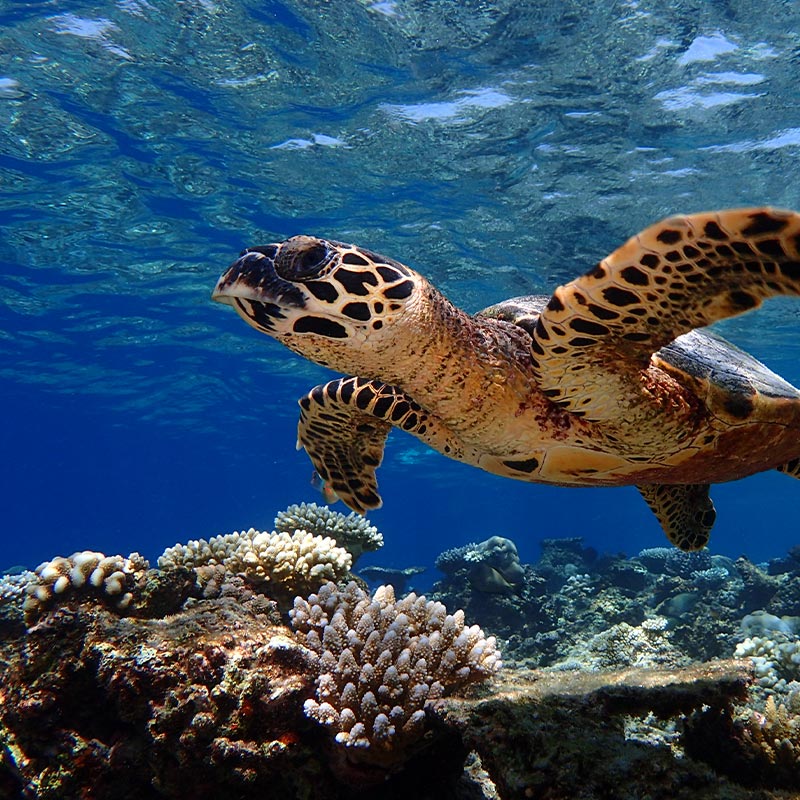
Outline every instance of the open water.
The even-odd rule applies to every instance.
[[[317,500],[306,455],[295,451],[296,399],[331,375],[284,350],[208,297],[218,276],[243,247],[305,232],[357,243],[407,263],[425,274],[454,301],[472,312],[508,296],[547,291],[575,277],[647,224],[672,213],[761,203],[800,209],[800,5],[790,0],[630,0],[626,2],[479,0],[264,0],[1,0],[0,22],[0,569],[86,548],[156,557],[169,544],[250,527],[271,529],[275,513],[293,502]],[[535,560],[541,538],[580,535],[600,550],[631,553],[667,542],[635,489],[558,489],[504,480],[446,460],[400,432],[392,434],[379,476],[385,507],[369,516],[385,535],[386,547],[361,563],[430,565],[442,549],[497,534],[515,539],[524,560]],[[799,483],[776,473],[714,488],[718,514],[711,551],[767,560],[797,543]],[[800,385],[800,301],[778,301],[718,329],[791,381]]]

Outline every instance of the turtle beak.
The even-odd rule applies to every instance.
[[[234,297],[246,297],[250,299],[256,299],[254,290],[258,285],[265,268],[257,263],[265,258],[260,254],[245,251],[220,277],[211,295],[212,300],[235,307]]]
[[[220,282],[218,282],[217,286],[214,290],[211,295],[212,300],[220,303],[233,306],[233,297],[229,294],[226,294],[224,290],[220,288]]]
[[[240,256],[220,277],[211,295],[212,300],[238,308],[241,300],[262,304],[269,303],[302,308],[305,304],[303,293],[291,283],[279,277],[274,269],[274,246],[246,249]]]

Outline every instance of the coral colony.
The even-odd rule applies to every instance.
[[[306,600],[297,597],[290,613],[293,628],[304,635],[303,642],[320,656],[320,673],[316,685],[316,698],[305,701],[305,713],[331,730],[336,742],[352,748],[369,749],[368,762],[388,758],[390,764],[410,744],[420,738],[425,729],[425,705],[451,691],[490,677],[502,667],[494,637],[485,638],[479,626],[465,627],[463,611],[448,614],[445,606],[412,593],[397,602],[392,587],[382,586],[371,596],[351,582],[341,591],[330,581]]]
[[[428,596],[401,592],[385,581],[369,591],[367,581],[391,577],[401,587],[424,571],[418,567],[353,567],[365,553],[380,551],[384,536],[362,517],[304,503],[277,514],[272,532],[250,529],[168,547],[154,569],[137,553],[124,557],[85,550],[0,579],[0,798],[75,798],[293,797],[332,800],[354,797],[409,797],[589,798],[596,797],[709,798],[793,797],[800,784],[800,549],[762,566],[711,554],[652,547],[631,558],[598,554],[577,538],[545,539],[536,564],[521,563],[514,541],[498,535],[443,552],[436,561],[439,577]]]

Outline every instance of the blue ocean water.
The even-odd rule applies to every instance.
[[[243,247],[305,232],[353,242],[401,260],[425,274],[455,302],[471,312],[510,296],[551,290],[581,273],[644,226],[672,213],[765,203],[800,210],[800,96],[797,92],[800,7],[796,2],[630,0],[597,4],[571,1],[319,0],[300,2],[217,0],[127,0],[6,2],[0,8],[0,569],[86,548],[154,557],[172,543],[250,527],[271,528],[274,514],[294,502],[317,500],[306,455],[295,451],[296,400],[331,374],[296,357],[209,300],[216,278]],[[515,539],[524,560],[535,560],[542,538],[580,535],[600,550],[631,553],[667,541],[634,489],[563,489],[511,482],[451,462],[401,433],[392,434],[379,476],[385,506],[369,516],[385,535],[386,547],[362,563],[430,565],[440,550],[497,534]],[[762,561],[797,543],[798,483],[778,474],[765,474],[712,490],[719,514],[711,550]],[[764,309],[718,326],[719,331],[800,385],[800,302],[772,300]]]

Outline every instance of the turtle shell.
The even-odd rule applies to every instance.
[[[679,336],[654,354],[654,363],[686,382],[705,384],[728,397],[725,405],[735,418],[746,417],[756,393],[768,398],[800,401],[800,391],[771,370],[757,359],[708,329],[698,329]],[[550,295],[529,295],[509,299],[480,311],[476,316],[498,319],[515,324],[532,334],[541,312],[550,300]]]

